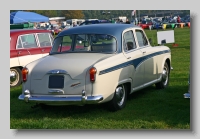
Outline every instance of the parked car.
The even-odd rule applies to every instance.
[[[137,25],[141,27],[144,29],[149,29],[149,26],[153,27],[151,26],[153,26],[153,22],[151,21],[143,21]]]
[[[63,30],[66,30],[73,27],[72,25],[66,25]]]
[[[83,22],[79,25],[81,26],[84,25],[95,24],[108,23],[110,23],[110,21],[106,20],[91,20]]]
[[[152,47],[144,31],[141,27],[135,26],[131,24],[115,24],[109,23],[107,24],[98,24],[75,27],[62,31],[54,40],[52,49],[49,55],[43,58],[28,64],[22,69],[23,77],[23,82],[22,93],[19,97],[19,100],[45,105],[77,105],[107,103],[111,111],[116,111],[125,107],[128,95],[138,90],[146,87],[155,84],[157,88],[167,88],[169,81],[171,63],[171,54],[170,49],[166,46],[156,46]],[[110,37],[110,39],[96,39],[102,34]]]
[[[21,84],[22,80],[22,76],[21,71],[23,67],[24,66],[29,63],[44,56],[48,55],[52,47],[52,44],[53,38],[50,31],[41,29],[13,29],[15,30],[10,30],[10,87],[13,87],[18,86]]]
[[[190,75],[189,73],[188,84],[189,88],[188,86],[188,92],[184,94],[183,93],[185,99],[186,98],[190,98]]]

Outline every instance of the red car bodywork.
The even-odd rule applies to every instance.
[[[152,26],[154,24],[151,22],[148,22],[144,23],[140,23],[137,25],[144,29],[149,29],[149,26]]]
[[[52,43],[53,39],[51,32],[49,30],[37,29],[12,29],[14,30],[10,30],[10,86],[13,87],[20,85],[22,80],[22,76],[21,71],[24,66],[29,63],[45,56],[48,55],[52,47]]]
[[[18,36],[26,34],[41,33],[51,33],[51,32],[47,30],[33,29],[18,29],[14,30],[10,30],[10,39],[11,37],[10,44],[10,58],[23,56],[26,55],[30,55],[30,54],[32,55],[40,53],[49,53],[51,49],[51,45],[48,47],[40,47],[38,46],[37,48],[21,49],[16,49],[16,45],[18,38]]]

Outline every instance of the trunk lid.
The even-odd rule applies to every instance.
[[[113,54],[90,53],[89,53],[67,53],[63,54],[51,55],[39,60],[39,61],[33,68],[31,74],[31,93],[33,94],[50,95],[73,95],[81,95],[82,90],[85,90],[85,81],[86,73],[91,66],[95,63],[113,55]]]

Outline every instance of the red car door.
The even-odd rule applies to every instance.
[[[51,50],[53,41],[53,35],[52,37],[51,33],[37,33],[36,37],[37,35],[38,44],[41,50],[43,56],[48,55]]]
[[[29,34],[21,35],[18,40],[20,45],[20,42],[22,47],[22,48],[17,49],[18,53],[19,62],[21,66],[24,66],[29,63],[42,57],[42,52],[40,48],[37,43],[36,38],[34,32],[33,34]]]

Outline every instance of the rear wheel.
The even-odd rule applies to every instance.
[[[18,68],[11,68],[10,71],[10,85],[11,89],[13,87],[19,86],[20,85],[22,81],[22,77],[21,70]]]
[[[115,89],[115,93],[113,98],[109,103],[109,107],[111,111],[116,111],[121,109],[125,107],[127,99],[127,92],[126,85],[120,85]]]
[[[156,87],[159,89],[162,89],[167,87],[169,83],[169,67],[167,63],[165,62],[162,73],[161,81],[158,83],[156,83]]]

